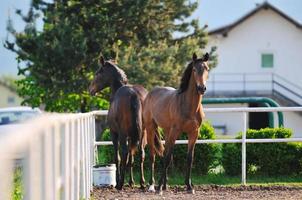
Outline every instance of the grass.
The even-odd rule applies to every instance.
[[[268,186],[281,185],[302,187],[302,176],[276,176],[272,177],[255,175],[248,175],[247,178],[247,185],[261,185]],[[207,185],[211,184],[229,186],[237,186],[241,185],[241,177],[239,176],[231,177],[233,176],[227,176],[223,174],[212,174],[204,175],[192,174],[192,183],[195,185]],[[184,180],[186,176],[181,173],[173,172],[168,174],[169,179],[168,181],[169,185],[184,185]],[[134,173],[135,179],[137,185],[139,182],[139,173]],[[146,184],[149,180],[149,173],[145,172]],[[158,175],[154,179],[159,180]],[[125,182],[129,181],[127,179]]]
[[[18,167],[17,167],[14,172],[14,180],[13,184],[12,199],[15,200],[22,200],[23,198],[23,193],[24,195],[23,190],[24,192],[22,177],[23,173],[22,172],[22,168]]]

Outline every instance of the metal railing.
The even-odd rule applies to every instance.
[[[263,108],[259,107],[257,108],[205,108],[204,111],[206,113],[229,113],[231,112],[242,113],[243,123],[244,123],[244,127],[242,131],[242,139],[226,139],[204,140],[197,140],[197,144],[220,143],[241,143],[242,145],[242,184],[245,185],[246,183],[246,144],[249,143],[269,143],[292,142],[302,142],[302,138],[289,138],[261,139],[248,139],[246,138],[247,126],[247,113],[252,112],[302,112],[302,107],[272,107],[268,108],[268,107]],[[108,141],[96,141],[94,146],[105,145],[112,145],[112,142]],[[189,140],[176,140],[176,144],[187,144]],[[96,115],[100,114],[104,115],[104,112],[101,113],[95,112]],[[166,141],[162,141],[163,143]],[[198,146],[195,147],[198,148]]]
[[[241,94],[256,93],[260,92],[261,93],[278,94],[298,104],[298,105],[302,105],[302,87],[294,83],[275,73],[212,73],[208,82],[208,87],[211,94],[215,95],[224,92],[229,94],[233,92],[236,94]]]
[[[99,145],[111,145],[111,142],[95,142],[95,115],[107,115],[107,111],[96,111],[83,114],[45,114],[23,125],[17,127],[4,135],[0,135],[0,200],[11,199],[13,184],[13,179],[16,159],[21,159],[23,168],[24,186],[24,200],[53,199],[89,199],[92,191],[92,173],[95,156],[95,148]],[[252,112],[276,112],[280,111],[285,112],[302,111],[302,107],[277,107],[273,108],[209,108],[205,109],[205,113],[216,113],[237,112],[242,113],[244,126],[242,139],[197,140],[197,144],[208,143],[242,143],[242,184],[246,184],[246,143],[253,143],[284,142],[302,142],[302,138],[262,139],[246,139],[247,123],[247,113]],[[177,140],[175,144],[187,144],[187,140]]]
[[[24,200],[30,200],[53,199],[89,199],[92,188],[92,170],[94,158],[94,146],[95,122],[93,113],[88,113],[84,114],[45,114],[23,125],[18,126],[5,134],[0,135],[0,200],[11,199],[13,184],[14,171],[16,166],[15,161],[19,160],[22,170],[24,190]]]

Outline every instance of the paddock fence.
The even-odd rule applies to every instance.
[[[39,117],[30,121],[23,125],[19,125],[3,134],[0,135],[0,200],[11,199],[13,187],[14,172],[17,166],[21,166],[23,171],[24,195],[24,200],[55,199],[90,199],[93,183],[92,171],[95,160],[95,150],[97,146],[104,145],[112,145],[112,142],[104,141],[95,141],[95,117],[101,115],[107,115],[107,111],[93,111],[93,112],[81,114],[43,114]],[[247,123],[247,114],[250,112],[302,112],[302,107],[278,107],[276,108],[209,108],[205,109],[205,113],[224,113],[231,112],[242,113],[242,117],[244,125],[242,139],[226,139],[204,140],[198,140],[197,144],[212,143],[242,143],[242,184],[246,184],[246,143],[253,143],[292,142],[302,142],[302,138],[262,139],[246,139]],[[187,144],[187,140],[177,140],[175,144]]]
[[[242,113],[242,117],[244,125],[242,132],[242,139],[215,139],[201,140],[197,140],[196,144],[201,144],[218,143],[222,144],[223,143],[242,143],[242,168],[241,175],[242,173],[241,182],[244,186],[246,183],[246,143],[270,143],[293,142],[302,142],[302,138],[285,138],[263,139],[247,139],[246,136],[248,122],[247,121],[247,114],[251,112],[302,112],[302,107],[264,107],[250,108],[239,107],[237,108],[205,108],[204,111],[206,113]],[[94,146],[108,145],[112,145],[112,141],[96,141]],[[189,140],[176,140],[176,144],[187,144]],[[94,115],[104,115],[104,112],[100,112],[96,111]],[[161,141],[164,143],[166,141]],[[194,147],[197,148],[199,147]]]
[[[6,133],[0,135],[0,200],[12,199],[14,173],[16,166],[21,167],[22,171],[24,190],[24,200],[42,200],[64,199],[68,200],[73,199],[89,199],[92,191],[92,171],[94,156],[94,146],[95,124],[94,115],[92,112],[83,114],[44,114],[23,125],[19,125]]]

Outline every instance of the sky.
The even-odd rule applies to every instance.
[[[265,0],[200,0],[198,9],[193,13],[192,18],[198,18],[201,26],[208,24],[208,30],[216,29],[215,28],[229,24],[233,22],[251,10],[254,9],[257,3],[261,3]],[[17,76],[17,62],[15,58],[16,56],[15,54],[7,50],[2,46],[7,36],[6,24],[9,14],[12,19],[14,25],[17,30],[22,30],[23,25],[22,22],[17,15],[14,14],[15,9],[20,9],[25,12],[28,10],[31,0],[0,0],[0,77],[3,75]],[[266,0],[271,4],[297,21],[302,24],[302,0]]]

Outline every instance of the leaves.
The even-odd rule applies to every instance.
[[[131,83],[136,83],[144,85],[149,89],[157,85],[167,85],[177,87],[181,74],[190,58],[193,51],[200,52],[206,45],[206,33],[204,29],[199,28],[197,21],[187,19],[197,7],[197,3],[184,0],[151,1],[147,0],[127,0],[107,1],[101,0],[83,1],[77,0],[55,1],[51,3],[47,3],[42,0],[34,0],[26,16],[19,9],[17,12],[26,24],[22,32],[17,33],[13,27],[12,20],[8,20],[8,30],[14,38],[14,42],[6,40],[5,47],[10,50],[17,53],[17,59],[20,63],[19,74],[26,77],[18,82],[20,95],[25,99],[24,103],[34,106],[45,105],[45,110],[61,112],[87,111],[93,109],[108,108],[108,103],[103,96],[95,97],[90,97],[87,93],[88,86],[92,76],[98,67],[97,59],[100,52],[108,59],[113,58],[117,60],[121,68],[125,70]],[[35,23],[40,14],[43,18],[43,31],[37,31]],[[173,38],[174,31],[181,32],[181,37],[177,39]],[[192,34],[188,36],[188,29]]]

